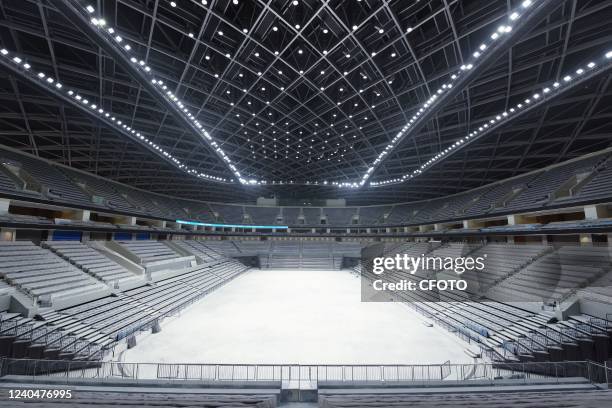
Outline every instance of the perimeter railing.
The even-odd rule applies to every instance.
[[[594,384],[608,384],[612,379],[612,369],[606,365],[588,361],[454,364],[447,363],[432,365],[333,365],[311,364],[199,364],[135,363],[86,361],[19,359],[4,358],[0,360],[0,377],[11,375],[38,377],[63,377],[69,379],[117,379],[148,380],[183,380],[217,382],[279,381],[285,386],[292,384],[297,387],[315,387],[320,382],[350,383],[373,382],[409,382],[427,386],[441,381],[445,383],[473,381],[483,385],[489,384],[493,385],[509,380],[515,383],[531,383],[540,381],[548,383],[556,383],[583,378]]]

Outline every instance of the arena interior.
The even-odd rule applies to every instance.
[[[611,407],[612,368],[612,0],[0,0],[0,406],[338,407]]]

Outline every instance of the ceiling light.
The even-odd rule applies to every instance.
[[[277,30],[278,32],[278,27],[274,26],[273,25],[272,30],[276,32]]]
[[[176,2],[172,1],[170,3],[171,7],[174,7],[172,8],[176,7],[177,3],[176,5]]]
[[[358,28],[358,26],[357,25],[353,25],[352,27],[353,31],[357,30]]]

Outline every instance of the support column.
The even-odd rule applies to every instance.
[[[585,219],[594,219],[605,218],[608,216],[608,212],[606,207],[602,205],[588,205],[590,206],[585,206],[583,210],[584,210]]]
[[[76,215],[79,220],[85,222],[90,221],[91,212],[88,210],[82,210],[76,213]],[[81,234],[81,240],[82,242],[86,242],[90,240],[90,232],[84,231]]]
[[[604,218],[608,217],[608,211],[606,206],[600,205],[588,205],[583,208],[585,219],[595,219]],[[580,234],[579,238],[581,245],[593,245],[592,234]],[[610,234],[608,234],[608,244],[611,245],[610,238]]]
[[[515,225],[523,223],[523,221],[522,216],[518,215],[508,215],[507,218],[508,225]],[[509,235],[507,236],[506,236],[508,244],[509,243],[510,243],[514,244],[515,240],[513,235]],[[543,235],[543,244],[547,244],[547,237]]]
[[[78,212],[77,213],[76,218],[80,221],[90,221],[90,217],[91,213],[89,210],[82,210]]]
[[[507,217],[507,221],[508,225],[515,225],[524,223],[521,215],[508,215]]]
[[[10,200],[8,199],[0,198],[0,214],[8,214],[10,205]]]

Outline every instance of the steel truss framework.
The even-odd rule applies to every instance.
[[[83,7],[89,4],[118,32],[207,128],[243,174],[259,179],[305,181],[356,181],[420,106],[520,2],[509,0],[472,0],[392,1],[374,0],[298,0],[239,0],[237,5],[228,0],[175,0],[176,7],[167,0],[74,0]],[[356,204],[404,201],[455,193],[608,147],[612,130],[610,74],[599,76],[543,106],[524,115],[428,169],[423,175],[400,185],[349,190],[320,186],[232,186],[207,182],[186,175],[142,147],[11,72],[0,72],[0,143],[151,191],[212,200],[247,201],[259,195],[310,197],[345,197]],[[514,39],[507,51],[439,109],[419,131],[404,140],[380,165],[370,181],[399,177],[418,167],[476,126],[591,58],[612,49],[612,0],[558,0],[555,8],[526,34]],[[0,44],[91,98],[190,166],[226,179],[234,177],[222,160],[153,93],[48,0],[7,0],[0,2]]]

